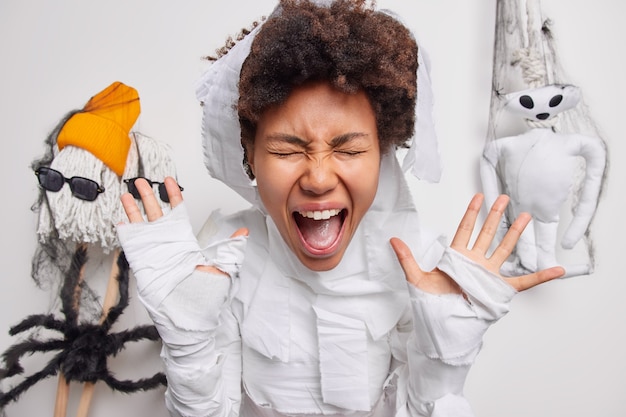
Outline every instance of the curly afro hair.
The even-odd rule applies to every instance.
[[[367,6],[365,0],[336,0],[326,7],[307,0],[281,0],[277,12],[268,18],[252,43],[251,52],[243,64],[240,75],[238,111],[242,133],[241,139],[244,149],[253,144],[258,120],[267,108],[283,103],[294,88],[308,81],[326,80],[343,92],[352,93],[361,90],[365,91],[375,112],[381,150],[386,151],[395,146],[403,146],[413,135],[415,122],[417,54],[417,44],[409,29],[388,14],[378,12]],[[243,163],[248,168],[246,156]]]

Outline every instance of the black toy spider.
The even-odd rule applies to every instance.
[[[72,257],[72,266],[66,276],[61,292],[62,312],[66,320],[59,320],[52,314],[40,314],[28,316],[21,322],[9,330],[11,336],[36,327],[62,332],[63,338],[52,338],[45,340],[37,340],[34,336],[12,346],[2,355],[6,367],[0,370],[0,380],[16,375],[21,374],[24,370],[19,361],[22,356],[38,352],[60,351],[48,363],[43,369],[27,377],[20,383],[5,393],[0,391],[0,409],[16,399],[29,388],[39,381],[61,372],[67,381],[90,382],[103,381],[112,389],[127,393],[155,388],[161,385],[167,385],[164,373],[157,373],[149,378],[144,378],[136,381],[115,379],[107,367],[107,357],[117,355],[127,342],[145,339],[155,341],[160,340],[155,327],[151,325],[140,326],[117,333],[109,333],[111,328],[128,304],[128,263],[122,251],[117,260],[119,271],[117,278],[119,289],[119,301],[109,311],[100,323],[78,323],[77,295],[83,284],[80,277],[82,268],[87,263],[87,251],[85,245],[80,245]]]

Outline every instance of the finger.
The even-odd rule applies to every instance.
[[[513,251],[522,233],[532,218],[528,213],[521,213],[509,228],[502,240],[494,251],[490,258],[492,262],[501,266]]]
[[[475,194],[470,202],[464,215],[460,222],[451,244],[451,247],[456,248],[467,248],[472,235],[479,212],[483,202],[483,194]]]
[[[152,186],[143,178],[138,178],[140,179],[135,180],[135,185],[140,195],[144,208],[146,214],[149,221],[153,221],[159,218],[163,215],[161,208],[154,193]]]
[[[249,232],[247,228],[240,228],[234,232],[231,236],[231,238],[234,238],[240,236],[248,236]]]
[[[182,193],[178,184],[173,177],[168,176],[164,180],[165,187],[168,195],[170,205],[173,208],[180,204],[183,200]]]
[[[131,223],[136,223],[143,222],[143,217],[141,211],[138,206],[133,196],[129,193],[124,193],[121,197],[121,201],[125,212],[128,218]]]
[[[535,286],[560,277],[564,275],[565,271],[562,267],[554,267],[546,269],[530,274],[517,277],[506,278],[509,284],[513,286],[518,291],[524,291]]]
[[[494,237],[497,231],[503,214],[509,201],[509,197],[505,195],[501,195],[495,200],[473,246],[472,250],[483,254],[487,252],[491,246]]]
[[[415,260],[409,247],[400,239],[395,237],[390,239],[390,243],[403,270],[407,281],[408,281],[417,286],[422,276],[423,272]]]

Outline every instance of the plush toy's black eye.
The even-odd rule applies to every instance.
[[[549,105],[551,108],[558,106],[562,101],[563,100],[563,96],[561,95],[556,95],[550,100]]]
[[[524,95],[519,98],[520,105],[521,104],[524,108],[531,109],[534,107],[534,103],[532,98],[528,95]]]

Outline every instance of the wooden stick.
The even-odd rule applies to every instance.
[[[54,411],[54,417],[65,417],[67,408],[69,393],[69,384],[62,373],[59,373],[58,380],[57,388],[57,392]]]
[[[118,259],[120,252],[117,248],[114,253],[113,262],[109,278],[105,295],[103,301],[102,315],[100,319],[100,324],[103,323],[110,310],[115,304],[119,296],[119,284],[117,278],[119,274]],[[90,405],[93,395],[95,387],[95,383],[88,382],[84,384],[76,416],[79,417],[87,417]]]
[[[117,278],[119,274],[118,259],[121,251],[117,248],[114,252],[112,266],[105,295],[103,302],[102,315],[100,319],[100,325],[104,322],[108,314],[110,309],[114,306],[118,299],[119,295],[119,284]]]
[[[77,417],[87,417],[89,409],[95,388],[95,383],[91,382],[86,382],[83,387],[83,389],[77,411]]]

